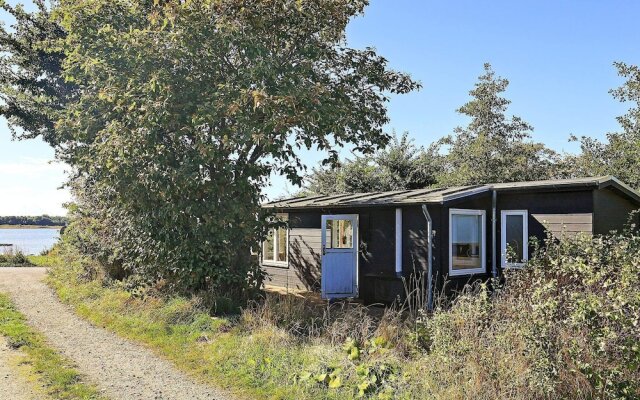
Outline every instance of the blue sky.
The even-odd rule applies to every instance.
[[[511,84],[506,95],[512,102],[510,113],[521,116],[535,127],[534,138],[559,151],[576,151],[578,146],[567,141],[570,134],[603,138],[605,133],[618,129],[615,117],[624,113],[628,106],[616,102],[607,92],[622,83],[612,65],[615,60],[640,65],[640,32],[637,22],[640,12],[640,2],[631,0],[605,1],[582,0],[566,1],[470,1],[372,0],[365,14],[350,23],[347,34],[349,44],[354,47],[372,46],[388,59],[393,68],[409,73],[425,86],[421,91],[392,98],[389,107],[391,122],[387,128],[398,132],[409,131],[417,144],[426,145],[451,132],[457,126],[468,122],[454,111],[468,100],[468,92],[482,72],[483,62],[490,62],[498,74],[510,80]],[[0,171],[3,181],[0,197],[0,215],[17,214],[62,213],[61,203],[69,198],[66,192],[58,190],[64,179],[61,165],[47,165],[53,154],[41,141],[11,142],[3,120],[0,124]],[[270,197],[295,192],[296,188],[289,185],[280,177],[275,177],[267,193]],[[315,166],[321,156],[312,152],[304,152],[308,166]]]

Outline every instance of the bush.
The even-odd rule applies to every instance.
[[[503,282],[477,283],[466,288],[453,299],[436,299],[437,309],[428,313],[414,301],[412,307],[399,310],[366,307],[348,302],[322,303],[312,299],[268,293],[260,300],[251,302],[239,315],[221,319],[209,317],[212,294],[178,296],[158,285],[139,290],[135,281],[92,280],[85,274],[90,260],[72,255],[51,272],[62,298],[83,306],[84,311],[127,335],[139,337],[141,324],[132,329],[130,317],[134,315],[147,323],[148,339],[153,345],[159,332],[167,335],[162,345],[176,360],[196,366],[217,354],[215,363],[208,366],[224,376],[247,379],[237,385],[264,388],[265,393],[277,393],[295,381],[293,393],[309,395],[289,398],[350,398],[355,397],[460,399],[464,398],[543,399],[633,399],[640,398],[640,331],[640,237],[619,235],[598,238],[579,237],[558,243],[550,241],[537,250],[527,268],[506,273]],[[187,337],[196,344],[184,344]],[[207,353],[203,343],[211,347]]]
[[[18,250],[17,251],[13,251],[5,253],[0,253],[0,267],[4,266],[5,267],[28,266],[32,266],[26,255],[22,251]]]
[[[447,308],[438,309],[431,315],[424,314],[416,320],[415,341],[423,350],[437,387],[459,387],[460,392],[480,397],[502,397],[508,392],[512,398],[593,398],[630,399],[640,397],[640,237],[617,235],[608,237],[579,237],[556,242],[549,240],[536,254],[524,270],[507,273],[503,286],[491,294],[484,283],[469,287]]]

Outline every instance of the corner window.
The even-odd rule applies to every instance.
[[[285,227],[271,228],[266,239],[263,243],[263,263],[268,264],[274,264],[287,265],[288,257],[288,229]],[[276,214],[279,221],[288,221],[288,214]]]
[[[528,214],[526,210],[506,210],[501,212],[501,254],[502,260],[501,264],[503,268],[510,267],[522,267],[528,259]]]
[[[449,274],[452,276],[467,275],[479,273],[483,273],[486,271],[485,242],[486,214],[484,210],[450,209],[449,218]]]

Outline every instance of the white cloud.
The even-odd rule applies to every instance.
[[[57,163],[51,163],[46,159],[41,159],[24,157],[16,160],[4,162],[0,159],[0,215],[38,215],[42,214],[63,215],[67,213],[62,205],[71,199],[68,189],[59,189],[65,181],[65,168],[63,164]]]

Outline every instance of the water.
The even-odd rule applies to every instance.
[[[0,229],[0,244],[13,244],[13,246],[7,247],[0,247],[0,253],[10,251],[15,251],[19,250],[26,254],[39,254],[43,251],[49,249],[59,240],[59,229],[41,228],[37,229]]]

